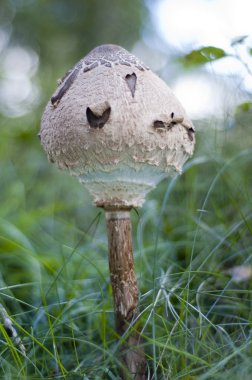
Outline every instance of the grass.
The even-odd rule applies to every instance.
[[[232,276],[232,268],[250,268],[252,251],[252,204],[251,197],[252,181],[251,170],[252,152],[246,129],[237,125],[233,131],[199,131],[197,149],[194,158],[187,164],[183,175],[164,182],[149,195],[143,209],[132,213],[134,229],[135,261],[141,295],[140,302],[140,322],[149,366],[149,379],[162,380],[191,379],[250,379],[252,367],[251,360],[251,298],[252,276]],[[5,142],[16,141],[15,148],[8,155],[6,147],[2,150],[0,221],[0,302],[5,308],[26,349],[24,356],[18,344],[6,334],[2,323],[0,327],[0,379],[84,379],[118,379],[116,354],[124,338],[118,341],[114,327],[112,297],[108,271],[106,230],[103,213],[92,206],[90,197],[77,181],[49,166],[39,146],[30,136],[17,136],[5,128]]]

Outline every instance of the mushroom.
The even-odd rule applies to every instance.
[[[110,274],[114,299],[116,327],[119,334],[123,335],[129,326],[134,323],[138,313],[138,301],[139,295],[133,261],[130,210],[143,204],[146,194],[156,186],[162,179],[181,171],[184,163],[193,153],[195,143],[194,128],[183,107],[166,84],[136,57],[121,47],[114,45],[102,45],[94,49],[74,66],[59,83],[58,87],[47,105],[42,118],[40,139],[50,161],[56,164],[58,168],[68,170],[71,175],[77,176],[80,182],[89,190],[95,205],[104,209],[106,216],[108,236]],[[145,379],[146,362],[141,348],[132,347],[140,344],[140,335],[135,331],[127,336],[127,341],[123,347],[122,358],[125,366],[135,379]],[[126,371],[121,378],[127,378]]]

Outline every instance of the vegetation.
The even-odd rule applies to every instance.
[[[15,100],[2,107],[0,153],[1,168],[0,185],[0,299],[1,306],[0,343],[0,379],[64,379],[79,380],[118,379],[116,353],[123,342],[118,340],[114,329],[112,298],[107,263],[107,245],[104,214],[92,206],[90,196],[76,180],[56,170],[48,164],[37,139],[41,112],[54,87],[55,80],[93,46],[108,41],[121,44],[128,48],[140,37],[141,28],[148,15],[142,2],[108,1],[101,7],[98,1],[75,1],[73,8],[67,0],[38,2],[2,1],[2,30],[8,34],[8,28],[14,28],[9,41],[2,51],[2,62],[6,62],[8,48],[21,45],[28,51],[36,52],[39,63],[31,79],[40,95],[35,92],[14,106]],[[246,100],[234,111],[232,127],[217,128],[222,120],[204,120],[197,124],[197,147],[194,157],[186,166],[183,175],[165,181],[149,195],[144,207],[132,214],[134,227],[135,257],[141,296],[140,302],[143,343],[148,359],[150,379],[215,379],[250,379],[252,367],[251,363],[252,279],[251,272],[252,238],[251,113],[251,102]],[[194,51],[185,56],[185,65],[190,67],[223,57],[228,53],[206,47],[202,52]],[[23,342],[9,336],[4,324],[7,317]],[[104,19],[113,26],[110,30],[101,26]],[[5,68],[1,65],[1,82],[5,80]],[[37,61],[33,58],[33,68]]]

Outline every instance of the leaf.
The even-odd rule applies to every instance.
[[[193,50],[182,58],[182,62],[183,62],[185,66],[193,66],[200,65],[220,59],[228,55],[226,53],[223,49],[212,46],[206,46],[208,47],[203,47],[197,50]]]
[[[246,102],[244,102],[240,104],[236,107],[235,114],[237,115],[242,113],[246,113],[252,110],[252,102],[248,101]]]

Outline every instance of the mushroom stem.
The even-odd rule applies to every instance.
[[[146,361],[143,349],[141,347],[141,338],[136,325],[129,331],[129,327],[133,325],[134,321],[138,314],[138,300],[139,294],[136,277],[134,269],[134,264],[132,240],[132,228],[130,214],[130,209],[125,210],[105,210],[107,225],[109,256],[109,266],[114,302],[116,329],[119,335],[122,336],[125,334],[125,340],[121,348],[120,355],[125,369],[121,375],[123,380],[129,379],[140,380],[145,380],[146,365]]]

